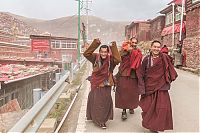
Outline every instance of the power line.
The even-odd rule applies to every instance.
[[[86,37],[87,41],[89,37],[88,38],[89,32],[89,20],[88,15],[89,17],[89,11],[91,11],[90,7],[89,9],[89,4],[92,3],[92,0],[84,0],[86,1],[82,0],[83,10],[85,10],[86,18],[87,16],[86,23]],[[85,4],[84,5],[84,3],[85,3]]]

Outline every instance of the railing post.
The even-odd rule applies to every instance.
[[[71,77],[71,82],[73,80],[74,74],[73,70],[74,66],[73,67],[73,62],[71,62],[70,67],[70,71],[71,75],[70,73]]]

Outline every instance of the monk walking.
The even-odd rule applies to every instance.
[[[163,53],[167,54],[169,57],[173,65],[174,62],[174,59],[168,54],[169,52],[169,50],[165,44],[161,49],[160,52]]]
[[[165,44],[161,49],[160,51],[163,53],[168,54],[169,50]]]
[[[122,50],[120,52],[122,60],[121,64],[120,62],[119,70],[116,76],[117,84],[115,95],[115,107],[118,108],[123,109],[121,118],[123,119],[121,120],[126,120],[127,118],[127,114],[126,109],[129,109],[129,113],[132,114],[134,114],[134,109],[138,107],[139,101],[139,94],[137,78],[137,71],[141,63],[142,58],[142,54],[140,50],[137,47],[137,39],[135,38],[131,38],[129,42],[124,42],[122,46]]]
[[[105,45],[99,46],[101,43],[99,39],[95,39],[92,43],[84,53],[83,55],[91,62],[93,66],[93,70],[92,75],[90,79],[91,85],[91,91],[89,92],[87,106],[87,110],[86,114],[87,120],[91,120],[96,124],[102,128],[105,129],[106,127],[106,123],[109,119],[113,120],[113,103],[111,95],[111,87],[114,85],[113,74],[112,74],[115,67],[118,63],[120,63],[121,59],[120,55],[117,49],[116,42],[112,42],[112,46],[110,46],[110,48],[106,45]],[[95,53],[92,53],[100,46],[99,54]],[[109,54],[109,49],[111,49],[112,55]]]
[[[141,97],[140,102],[140,106],[142,109],[142,126],[150,130],[155,132],[167,130],[172,130],[173,128],[172,110],[171,105],[170,97],[168,91],[169,89],[170,91],[170,86],[171,82],[175,80],[178,76],[174,68],[168,55],[160,52],[161,43],[158,41],[153,41],[151,45],[150,54],[145,57],[142,62],[138,76],[139,87],[140,91],[143,95]]]

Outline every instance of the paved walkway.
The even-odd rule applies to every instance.
[[[199,77],[190,73],[182,71],[183,70],[177,70],[179,75],[178,79],[172,84],[172,87],[170,92],[173,110],[174,127],[174,131],[166,131],[169,132],[198,132],[199,130]],[[97,126],[91,121],[87,121],[85,116],[86,116],[87,97],[89,92],[90,83],[87,81],[85,85],[86,90],[84,96],[84,97],[79,115],[79,118],[76,131],[78,133],[85,133],[83,132],[90,133],[101,132],[106,133],[106,132],[110,133],[125,132],[149,132],[149,130],[145,129],[141,126],[141,110],[139,107],[135,110],[135,114],[128,114],[128,119],[124,121],[121,120],[121,110],[116,108],[114,108],[114,120],[110,121],[107,122],[107,129],[102,129]],[[114,92],[112,92],[113,100],[113,104],[114,102]]]

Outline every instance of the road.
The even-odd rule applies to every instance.
[[[167,132],[199,132],[199,81],[199,77],[198,76],[188,72],[186,72],[182,70],[177,70],[179,76],[178,77],[176,81],[172,83],[172,86],[170,92],[171,99],[172,103],[173,115],[174,126],[174,130],[166,131]],[[75,131],[70,131],[73,132],[87,132],[85,133],[106,132],[110,133],[113,132],[148,132],[150,131],[146,129],[141,126],[141,110],[139,107],[135,110],[135,114],[128,114],[128,119],[124,121],[121,120],[121,110],[116,108],[114,108],[114,120],[110,121],[107,122],[107,129],[102,129],[97,126],[90,121],[87,121],[85,117],[86,111],[87,100],[87,96],[89,91],[89,86],[90,86],[89,82],[85,82],[85,91],[82,96],[82,101],[81,105],[79,102],[79,107],[75,107],[80,109],[78,116],[78,120],[76,122],[77,126]],[[114,92],[112,92],[113,100],[114,103]]]

